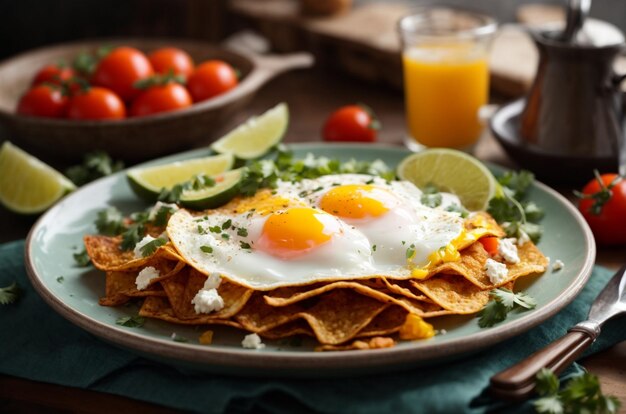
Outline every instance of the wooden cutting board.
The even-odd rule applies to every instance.
[[[337,16],[318,18],[300,16],[297,0],[231,0],[229,6],[234,13],[243,18],[269,40],[274,50],[285,52],[304,49],[313,52],[320,63],[337,67],[354,76],[373,82],[383,82],[398,88],[402,87],[402,73],[399,40],[396,29],[396,23],[400,17],[409,13],[411,5],[398,3],[369,3],[355,8],[346,13]],[[535,75],[538,57],[533,41],[523,29],[523,25],[535,26],[563,22],[564,14],[560,7],[530,4],[520,7],[517,14],[520,24],[502,26],[493,42],[490,65],[492,88],[496,93],[511,97],[521,96],[528,90]],[[619,63],[626,70],[626,60]]]

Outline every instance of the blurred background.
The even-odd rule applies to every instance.
[[[0,0],[0,13],[3,17],[3,23],[0,27],[0,58],[4,58],[35,47],[57,43],[88,38],[118,36],[179,37],[218,41],[248,24],[237,10],[244,3],[278,3],[288,9],[290,1],[258,0],[247,1],[225,0],[110,0],[106,2],[95,0],[58,0],[52,1],[30,0]],[[519,7],[531,3],[562,6],[565,2],[561,0],[546,0],[539,2],[535,0],[446,0],[445,4],[457,4],[487,11],[503,22],[516,21]],[[593,4],[590,16],[611,22],[626,32],[626,0],[596,0]],[[353,0],[353,8],[368,3],[400,3],[417,6],[425,2],[417,1]]]

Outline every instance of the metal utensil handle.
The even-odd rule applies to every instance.
[[[528,398],[534,391],[536,374],[544,367],[551,369],[556,375],[576,360],[594,341],[599,333],[599,326],[582,323],[572,328],[567,334],[513,366],[493,376],[490,381],[490,390],[492,394],[498,397],[511,400],[522,400]]]
[[[563,35],[563,40],[567,42],[572,42],[575,38],[578,31],[583,27],[584,21],[589,13],[591,5],[591,0],[570,0],[568,6],[566,26]]]

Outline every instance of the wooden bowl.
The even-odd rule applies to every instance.
[[[100,40],[59,45],[36,50],[19,55],[0,63],[0,123],[6,130],[5,136],[19,147],[43,159],[61,162],[79,162],[85,153],[96,150],[107,151],[113,158],[133,162],[142,161],[186,149],[209,141],[213,132],[245,106],[263,84],[275,76],[287,70],[311,66],[313,62],[312,56],[306,53],[277,56],[267,55],[243,54],[201,42],[182,40],[160,39],[106,39]],[[148,53],[155,49],[166,46],[178,47],[188,52],[197,63],[210,59],[222,59],[235,67],[242,73],[242,80],[237,87],[224,94],[181,110],[158,114],[153,116],[104,121],[81,121],[24,116],[16,114],[15,110],[20,97],[29,87],[35,74],[42,66],[64,60],[70,62],[79,52],[94,51],[103,45],[128,45]]]

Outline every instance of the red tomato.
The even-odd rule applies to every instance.
[[[126,110],[123,102],[113,91],[100,87],[92,87],[85,91],[74,95],[70,100],[67,114],[69,119],[84,120],[119,119],[125,118]]]
[[[187,80],[187,87],[194,101],[195,102],[202,101],[224,93],[238,85],[238,79],[235,71],[232,66],[225,62],[217,60],[211,60],[203,63],[196,67],[194,71]]]
[[[371,112],[367,109],[359,105],[348,105],[340,108],[330,115],[323,128],[323,139],[326,141],[351,141],[372,142],[376,140],[377,136],[377,129],[379,129],[379,123]]]
[[[483,246],[489,255],[493,256],[497,254],[498,254],[498,249],[499,241],[497,237],[484,237],[480,239],[479,240],[479,241]]]
[[[100,61],[97,66],[92,79],[93,84],[107,88],[114,92],[124,101],[129,101],[139,94],[140,90],[136,89],[133,85],[138,81],[153,75],[154,71],[148,59],[143,53],[136,49],[129,47],[118,47],[111,52]]]
[[[144,116],[184,108],[192,105],[192,98],[186,89],[178,83],[170,83],[160,86],[152,86],[140,94],[133,102],[130,111],[130,116]]]
[[[621,244],[626,243],[626,179],[620,177],[616,174],[604,174],[600,176],[603,186],[598,179],[591,180],[583,189],[581,198],[578,208],[587,221],[598,243],[607,245],[614,244]]]
[[[59,85],[63,82],[69,80],[76,75],[75,74],[74,70],[68,67],[62,67],[58,65],[47,65],[40,69],[35,76],[33,80],[32,85],[38,85],[42,83],[49,83]]]
[[[165,74],[169,73],[170,70],[173,70],[174,74],[184,75],[186,77],[192,73],[194,68],[194,63],[191,57],[183,50],[171,47],[165,47],[157,50],[151,53],[148,58],[153,68],[156,73]]]
[[[38,85],[26,92],[21,98],[16,109],[18,114],[34,116],[59,118],[64,117],[67,109],[68,98],[62,94],[60,88],[48,85]]]

